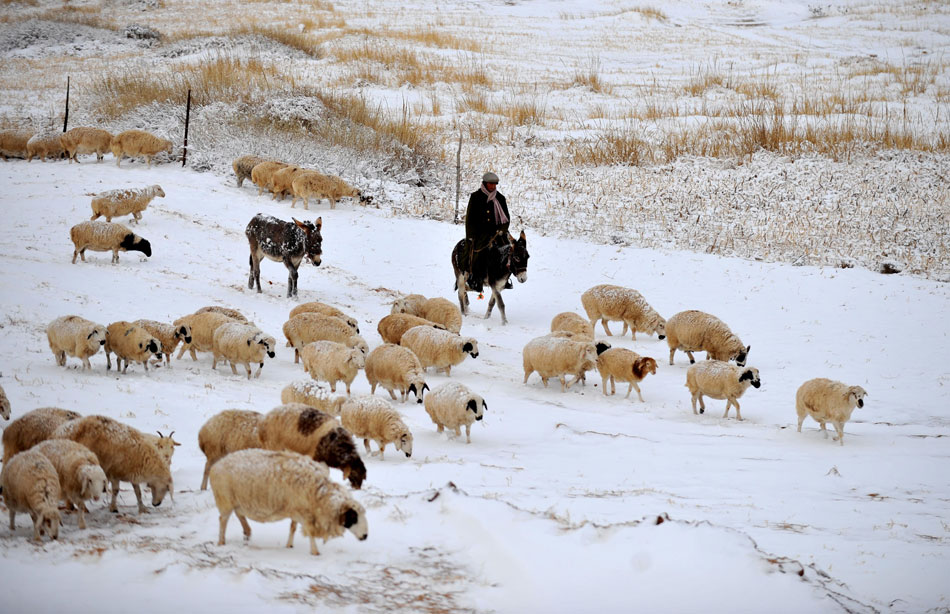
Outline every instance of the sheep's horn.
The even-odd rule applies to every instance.
[[[156,431],[158,434],[160,438],[164,438],[166,436],[162,435],[160,431]]]

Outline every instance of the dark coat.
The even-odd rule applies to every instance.
[[[474,241],[474,251],[479,252],[487,248],[491,241],[499,231],[507,235],[510,222],[510,216],[505,198],[501,193],[497,193],[497,199],[509,221],[503,224],[496,224],[492,205],[488,203],[488,197],[479,189],[471,194],[466,212],[465,226],[466,230],[466,238]]]

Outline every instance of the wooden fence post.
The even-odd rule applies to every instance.
[[[67,130],[69,107],[70,82],[70,77],[67,75],[67,87],[66,98],[64,119],[63,132],[65,133]]]
[[[189,89],[187,94],[186,111],[186,116],[182,160],[182,167],[184,167],[186,163],[188,140],[188,133],[190,118],[191,89]]]
[[[456,181],[456,197],[455,208],[454,223],[459,224],[459,209],[460,187],[460,159],[462,147],[462,131],[460,126],[459,129],[459,144],[457,152]]]

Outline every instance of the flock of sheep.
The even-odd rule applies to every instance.
[[[376,328],[384,343],[371,349],[361,334],[356,318],[320,301],[298,305],[291,310],[281,332],[311,380],[292,383],[281,390],[281,404],[267,413],[226,409],[207,420],[197,437],[206,459],[201,488],[211,487],[220,515],[219,544],[223,544],[230,514],[237,514],[247,540],[251,531],[246,519],[267,522],[290,518],[289,548],[298,523],[316,555],[315,538],[329,539],[349,530],[362,541],[369,534],[366,513],[347,488],[330,479],[330,468],[339,469],[352,488],[359,490],[368,473],[353,438],[363,439],[365,453],[382,455],[389,444],[410,457],[414,438],[394,404],[375,394],[377,386],[386,389],[392,401],[406,402],[412,393],[441,433],[447,428],[470,443],[471,424],[482,419],[487,408],[485,398],[454,380],[430,390],[425,377],[430,366],[450,377],[453,368],[479,355],[477,339],[461,335],[462,313],[452,301],[413,294],[397,299]],[[171,462],[176,443],[171,435],[149,435],[112,418],[44,407],[19,416],[2,433],[4,460],[0,483],[13,530],[15,513],[28,512],[34,521],[34,538],[59,536],[59,501],[79,509],[79,528],[85,528],[85,501],[97,499],[111,485],[110,510],[116,512],[119,481],[131,482],[140,513],[144,512],[140,485],[148,485],[155,507],[172,491]],[[571,312],[554,316],[549,333],[531,340],[523,349],[524,384],[537,372],[545,386],[556,377],[565,392],[594,368],[601,374],[603,394],[615,394],[616,382],[627,383],[644,402],[639,384],[658,367],[655,359],[594,339],[598,320],[610,336],[609,321],[623,321],[623,330],[666,338],[672,366],[676,350],[686,351],[691,363],[685,374],[694,414],[705,412],[704,397],[724,400],[741,421],[738,400],[750,386],[760,387],[759,371],[745,365],[750,349],[716,316],[691,309],[664,320],[635,289],[599,284],[580,296],[587,319]],[[149,320],[117,321],[105,326],[71,314],[54,319],[47,327],[47,341],[58,365],[65,367],[67,356],[82,360],[83,370],[93,369],[89,359],[103,349],[109,371],[115,353],[117,371],[139,362],[147,373],[151,359],[170,364],[171,354],[212,353],[212,370],[225,361],[235,375],[240,364],[249,378],[260,377],[266,357],[275,358],[277,341],[236,310],[210,305],[168,323]],[[93,219],[71,228],[75,259],[87,250],[113,251],[136,250],[150,255],[150,243],[118,224],[94,220],[132,214],[136,222],[151,199],[165,194],[158,185],[141,190],[114,190],[93,196]],[[239,187],[246,177],[275,196],[291,192],[295,198],[324,197],[359,196],[359,191],[314,186],[328,176],[249,155],[233,161]],[[804,418],[810,414],[827,434],[826,423],[831,421],[843,446],[843,426],[867,393],[862,388],[820,378],[803,383],[796,396],[799,432]],[[100,153],[105,137],[93,140],[94,128],[80,134],[75,142],[66,138],[74,129],[60,137],[66,154]],[[109,140],[113,151],[145,153],[155,148],[129,147],[121,134]],[[362,369],[372,391],[369,395],[351,395],[351,385]],[[0,388],[0,414],[10,419],[10,403]],[[696,363],[692,352],[705,351],[708,360]],[[344,382],[345,394],[335,394],[338,382]]]

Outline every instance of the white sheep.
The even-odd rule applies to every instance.
[[[727,361],[735,360],[738,366],[745,366],[751,346],[744,346],[738,336],[734,334],[724,322],[712,315],[698,310],[690,310],[676,313],[666,323],[667,344],[670,349],[669,365],[673,365],[674,352],[678,349],[686,352],[692,365],[695,361],[692,351],[705,351],[708,359]]]
[[[0,130],[0,157],[5,160],[10,157],[26,159],[27,155],[27,143],[34,133],[21,129],[10,129],[6,130]]]
[[[300,173],[293,179],[292,186],[293,199],[292,209],[295,205],[297,198],[301,198],[304,204],[305,209],[309,209],[308,199],[312,197],[319,201],[325,198],[329,200],[331,209],[335,209],[336,201],[344,197],[358,197],[361,203],[370,201],[370,197],[364,197],[359,190],[351,186],[339,177],[324,174],[314,171]]]
[[[115,353],[117,358],[116,363],[117,372],[125,373],[130,362],[141,362],[148,373],[148,360],[153,354],[161,360],[162,344],[143,327],[127,321],[119,321],[110,324],[106,330],[106,341],[104,347],[107,359],[107,370],[111,368],[111,353]]]
[[[39,157],[44,163],[47,156],[53,159],[60,158],[65,153],[60,138],[62,133],[57,131],[34,134],[27,142],[27,162],[31,161],[35,157]]]
[[[263,414],[255,411],[243,410],[225,410],[213,416],[203,424],[198,434],[198,444],[201,451],[206,456],[206,460],[200,489],[204,491],[207,487],[210,469],[218,460],[233,452],[246,449],[263,447],[258,430],[259,425],[263,419]]]
[[[146,131],[134,129],[121,132],[111,139],[110,147],[118,167],[124,154],[130,157],[142,156],[150,167],[151,158],[159,153],[164,152],[171,154],[173,150],[171,141],[156,136]]]
[[[117,189],[101,192],[94,195],[91,201],[91,209],[93,214],[89,220],[95,220],[101,216],[105,217],[107,222],[111,222],[113,217],[119,217],[131,214],[136,225],[142,218],[142,213],[155,197],[166,197],[163,189],[157,184],[143,188],[133,189]]]
[[[96,154],[97,161],[102,162],[105,153],[111,152],[111,143],[113,136],[109,131],[92,127],[74,127],[61,135],[60,141],[69,161],[79,163],[77,156],[81,154]]]
[[[10,420],[11,412],[11,404],[2,386],[0,386],[0,416],[5,420]]]
[[[293,347],[295,351],[295,364],[299,362],[300,350],[309,343],[322,340],[333,341],[344,344],[348,347],[360,349],[364,353],[368,352],[368,345],[362,337],[354,334],[352,328],[344,321],[336,317],[313,312],[306,312],[295,315],[285,322],[283,326],[283,332],[287,340],[287,345]]]
[[[327,387],[313,381],[299,381],[286,385],[281,392],[281,404],[300,403],[313,407],[325,413],[335,416],[339,416],[342,404],[348,397],[341,395],[333,395]]]
[[[230,322],[217,327],[212,338],[213,363],[211,368],[215,369],[219,358],[230,362],[232,373],[237,374],[236,364],[243,364],[246,370],[248,379],[251,379],[251,363],[260,364],[254,376],[259,379],[264,363],[264,355],[274,359],[276,342],[274,338],[264,333],[254,326],[236,322]]]
[[[696,404],[698,399],[700,408],[699,413],[704,413],[705,407],[703,399],[704,395],[714,399],[727,400],[724,418],[728,417],[730,406],[735,406],[737,420],[742,420],[738,400],[751,385],[755,388],[759,388],[761,384],[758,369],[751,367],[741,367],[717,360],[709,360],[701,363],[692,365],[687,369],[686,380],[686,387],[690,390],[693,413],[697,415]]]
[[[183,342],[187,344],[192,342],[191,328],[187,325],[177,325],[164,323],[152,320],[147,320],[142,319],[133,321],[133,324],[143,327],[154,337],[159,341],[166,366],[170,366],[171,355],[179,343]]]
[[[137,501],[139,514],[147,511],[143,503],[139,484],[144,483],[152,490],[152,506],[158,507],[172,488],[172,480],[169,467],[154,445],[137,429],[101,415],[90,415],[60,426],[56,435],[83,444],[95,454],[112,487],[111,512],[118,512],[117,499],[120,481],[131,482]]]
[[[183,343],[175,359],[181,359],[185,352],[189,352],[193,360],[197,361],[196,351],[209,352],[213,351],[213,336],[218,327],[236,321],[225,314],[209,311],[187,315],[177,319],[173,323],[174,327],[187,326],[191,329],[191,341]]]
[[[292,318],[299,314],[312,312],[338,318],[346,322],[353,330],[356,335],[360,333],[358,322],[355,318],[330,305],[320,302],[315,301],[301,304],[293,308],[290,312],[288,318]]]
[[[424,371],[429,367],[434,367],[437,371],[443,371],[450,376],[452,367],[462,363],[466,355],[477,358],[479,354],[476,340],[471,337],[463,337],[449,331],[436,329],[429,326],[417,326],[406,331],[401,338],[400,345],[409,349],[417,356]]]
[[[347,396],[351,391],[351,384],[360,370],[365,367],[365,355],[358,349],[348,347],[340,343],[329,341],[317,341],[305,345],[300,352],[305,370],[315,381],[324,381],[330,384],[331,392],[335,392],[336,383],[341,380],[345,383]]]
[[[530,340],[523,349],[524,384],[528,381],[529,376],[536,371],[541,377],[543,384],[547,388],[548,378],[558,377],[563,392],[580,380],[585,372],[596,367],[597,349],[593,343],[554,336],[545,336]],[[566,382],[566,375],[575,375],[575,380]]]
[[[245,155],[235,159],[232,163],[232,167],[235,173],[238,188],[242,187],[244,179],[250,179],[253,168],[257,165],[268,160],[268,159],[261,156],[253,155]]]
[[[89,358],[98,352],[100,348],[105,345],[106,335],[106,327],[75,315],[70,315],[57,318],[48,325],[46,330],[49,346],[59,366],[66,366],[66,355],[78,358],[82,361],[84,370],[92,368]]]
[[[39,443],[52,437],[61,424],[81,418],[81,414],[74,411],[51,407],[46,407],[30,411],[11,422],[4,430],[2,435],[3,459],[4,463],[17,453],[31,448]]]
[[[550,330],[553,332],[567,332],[572,333],[572,338],[578,341],[594,341],[595,338],[593,325],[582,317],[572,312],[563,312],[556,315],[552,320]]]
[[[855,408],[863,408],[866,391],[860,386],[849,386],[841,382],[823,378],[816,378],[805,382],[798,389],[796,395],[796,408],[798,416],[798,432],[801,432],[802,424],[806,416],[810,416],[820,424],[821,430],[827,438],[826,422],[830,422],[834,425],[837,434],[833,439],[843,446],[844,424],[849,420]]]
[[[287,547],[292,547],[294,535],[298,522],[304,535],[310,539],[310,555],[319,555],[315,540],[321,538],[326,541],[332,537],[340,536],[346,528],[362,541],[368,537],[368,527],[364,508],[348,494],[345,488],[329,479],[326,466],[294,452],[251,449],[233,453],[216,463],[210,473],[211,486],[220,515],[218,545],[225,545],[226,526],[233,511],[242,525],[245,541],[249,540],[252,531],[246,519],[262,522],[271,522],[287,518],[291,519]]]
[[[399,414],[389,401],[373,395],[362,395],[348,398],[342,405],[340,414],[342,426],[358,438],[362,438],[367,455],[371,453],[370,438],[378,444],[380,458],[384,458],[384,448],[392,442],[396,449],[403,452],[406,457],[411,457],[412,452],[413,436]]]
[[[61,496],[68,504],[78,507],[78,528],[86,529],[84,500],[98,500],[100,494],[105,490],[107,479],[95,454],[80,443],[65,439],[52,439],[40,443],[32,449],[47,457],[56,470],[59,480]]]
[[[456,437],[461,435],[461,427],[465,426],[467,443],[471,443],[470,435],[471,425],[476,421],[481,421],[487,408],[487,404],[481,396],[473,392],[463,385],[456,382],[449,382],[433,390],[425,398],[425,408],[440,434],[446,427],[454,430]]]
[[[246,324],[254,324],[249,319],[236,309],[220,306],[216,306],[207,306],[200,308],[194,312],[196,314],[209,312],[222,314],[227,316],[236,322],[240,322]]]
[[[279,170],[288,166],[286,163],[272,160],[267,160],[256,165],[252,168],[251,175],[251,179],[254,184],[258,186],[258,197],[265,189],[270,190],[272,183],[274,173]]]
[[[444,329],[444,326],[415,315],[401,313],[387,315],[381,319],[377,326],[377,331],[384,342],[389,343],[399,344],[406,331],[417,326],[427,326],[438,329]]]
[[[582,294],[581,301],[590,321],[592,328],[599,319],[607,335],[612,335],[608,327],[608,321],[623,321],[622,337],[630,327],[634,341],[638,331],[651,335],[655,332],[660,340],[664,338],[666,321],[655,311],[638,291],[620,286],[605,284],[601,284],[591,288]]]
[[[70,238],[74,245],[73,265],[78,255],[85,263],[85,250],[96,251],[112,251],[112,263],[119,263],[118,251],[139,251],[149,258],[152,253],[149,241],[133,233],[124,224],[96,221],[86,221],[71,227],[70,232]]]
[[[397,314],[402,313],[419,316],[425,303],[428,299],[424,295],[418,294],[409,294],[396,299],[393,303],[391,314]]]
[[[643,357],[632,351],[622,348],[611,348],[597,356],[597,367],[602,379],[602,388],[604,396],[608,395],[608,381],[611,389],[610,394],[615,394],[615,381],[629,382],[628,391],[624,398],[629,398],[631,391],[636,388],[640,402],[644,402],[638,383],[644,379],[648,374],[655,374],[657,369],[656,360],[650,357]]]
[[[19,453],[4,463],[0,477],[0,486],[9,515],[11,531],[15,530],[15,516],[17,512],[29,513],[33,521],[34,530],[33,539],[39,541],[42,534],[47,534],[53,539],[57,539],[61,520],[58,508],[58,503],[61,497],[59,479],[55,468],[47,457],[35,450],[28,450]]]
[[[396,401],[395,390],[400,392],[402,402],[406,402],[411,391],[415,395],[418,403],[422,403],[425,390],[430,389],[425,381],[425,373],[419,360],[413,352],[407,348],[393,344],[384,344],[377,347],[367,355],[364,372],[371,387],[371,391],[374,395],[377,384],[388,391],[392,399]]]

